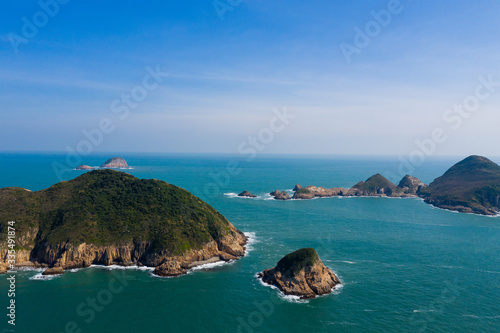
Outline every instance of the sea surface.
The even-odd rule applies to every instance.
[[[22,271],[16,274],[16,332],[108,332],[302,332],[500,332],[500,218],[456,213],[435,208],[418,199],[364,198],[331,198],[286,202],[270,200],[268,193],[276,189],[291,190],[296,183],[329,187],[349,187],[379,172],[397,182],[405,174],[398,174],[401,163],[396,157],[379,157],[263,156],[250,160],[243,156],[215,155],[146,155],[124,154],[97,154],[83,158],[83,164],[100,165],[107,159],[116,156],[124,157],[132,168],[124,171],[141,178],[157,178],[187,189],[216,208],[251,239],[247,256],[234,263],[204,267],[178,278],[159,278],[151,275],[151,270],[95,267],[73,271],[50,279],[40,277],[40,271]],[[255,274],[273,266],[286,254],[303,247],[315,247],[325,265],[338,274],[344,284],[330,295],[307,301],[282,296],[278,290],[262,285]],[[67,163],[65,154],[4,154],[0,155],[0,187],[17,186],[36,191],[50,186],[62,179],[68,180],[83,174]],[[428,184],[462,158],[429,158],[420,166],[411,173]],[[0,277],[0,308],[4,309],[0,317],[0,330],[13,328],[7,324],[7,275]],[[234,195],[246,189],[257,195],[255,199],[240,198]]]

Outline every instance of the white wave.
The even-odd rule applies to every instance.
[[[233,262],[235,261],[224,262],[226,261],[216,261],[218,262],[208,263],[197,266],[191,268],[190,271],[205,270],[213,269],[213,268],[222,266]]]
[[[289,302],[294,303],[299,303],[305,304],[309,303],[309,300],[303,299],[302,300],[299,296],[291,295],[286,295],[282,292],[280,290],[279,297],[282,299]]]
[[[436,312],[436,310],[426,309],[421,310],[417,309],[418,310],[413,310],[414,313],[429,312]]]
[[[43,281],[46,280],[50,280],[56,277],[60,276],[62,275],[42,275],[42,273],[39,273],[29,278],[29,280],[39,280]]]
[[[469,315],[464,315],[462,316],[467,317],[479,319],[493,319],[500,318],[500,315],[492,316],[485,316]]]
[[[17,267],[13,270],[16,271],[20,271],[24,272],[25,271],[29,272],[32,271],[43,272],[46,268],[35,267],[25,266],[20,266],[22,267]]]
[[[152,267],[144,266],[135,266],[137,265],[129,266],[111,265],[107,266],[103,265],[94,265],[94,264],[89,267],[91,268],[95,268],[99,269],[112,270],[116,269],[121,270],[137,270],[148,271],[152,271],[156,268]]]
[[[248,238],[245,251],[245,256],[247,256],[248,255],[250,251],[254,250],[253,246],[252,245],[258,242],[255,232],[244,232],[244,235]]]
[[[228,192],[230,193],[224,193],[225,196],[233,197],[237,197],[238,195],[239,194],[232,192]]]
[[[262,196],[263,201],[264,200],[275,200],[275,198],[268,193]]]
[[[348,261],[340,261],[342,262],[350,264],[356,264],[356,262]]]
[[[332,294],[337,295],[340,293],[341,289],[343,289],[344,285],[342,282],[341,283],[334,286],[331,290]],[[325,295],[320,296],[320,297],[327,296],[329,295],[327,294]]]

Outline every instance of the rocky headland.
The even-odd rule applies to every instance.
[[[500,211],[500,166],[485,157],[473,155],[467,158],[454,165],[440,177],[433,181],[428,187],[420,189],[419,194],[425,202],[440,208],[466,213],[472,213],[484,215],[497,215]]]
[[[61,270],[88,267],[93,264],[102,265],[120,265],[124,266],[139,265],[154,267],[156,275],[173,276],[186,273],[189,268],[214,260],[235,260],[245,255],[246,236],[209,205],[185,190],[158,180],[142,180],[125,173],[106,169],[88,172],[70,181],[59,183],[45,190],[30,192],[20,188],[0,188],[0,233],[3,239],[7,239],[7,221],[16,221],[16,256],[17,266],[48,267],[47,274],[59,274]],[[7,269],[8,245],[4,241],[0,246],[0,272]]]
[[[330,293],[335,286],[342,283],[337,276],[323,264],[315,250],[311,248],[303,248],[287,255],[280,260],[274,268],[265,270],[258,275],[264,283],[278,287],[285,295],[291,295],[298,296],[304,299],[313,298],[317,296]]]

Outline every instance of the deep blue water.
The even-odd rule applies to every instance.
[[[248,161],[232,156],[188,155],[145,155],[121,154],[134,169],[125,170],[138,177],[160,179],[187,189],[215,207],[239,229],[252,235],[255,240],[247,256],[235,263],[197,271],[183,277],[166,279],[154,277],[147,271],[92,268],[69,273],[49,280],[34,280],[35,271],[17,273],[17,332],[71,332],[75,324],[83,332],[416,332],[500,332],[500,218],[455,213],[434,208],[417,199],[361,198],[332,198],[285,202],[270,200],[266,194],[275,189],[292,189],[295,184],[348,187],[379,172],[397,182],[399,161],[391,157],[266,157]],[[275,265],[283,255],[303,247],[314,247],[326,265],[334,270],[343,282],[343,287],[331,295],[304,302],[284,298],[275,290],[260,284],[254,274]],[[58,182],[58,176],[51,166],[53,162],[65,163],[66,155],[0,154],[0,187],[18,186],[37,191]],[[430,158],[413,173],[427,184],[460,160],[456,158]],[[99,165],[114,154],[94,155],[84,159],[84,164]],[[7,281],[0,276],[0,302],[7,307]],[[233,195],[244,190],[257,194],[258,199],[241,199]],[[62,174],[65,180],[81,175],[81,171],[68,170]],[[93,310],[88,302],[94,298],[102,301]],[[228,176],[235,162],[241,170]],[[2,315],[1,328],[7,328],[6,315]]]

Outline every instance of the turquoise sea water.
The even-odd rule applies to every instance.
[[[332,198],[285,202],[270,200],[266,193],[276,189],[292,189],[295,184],[349,187],[377,172],[390,176],[397,174],[399,163],[396,158],[352,157],[335,158],[315,157],[266,157],[248,161],[229,156],[187,155],[182,156],[121,154],[134,169],[123,170],[141,178],[157,178],[185,188],[215,207],[239,229],[252,235],[248,256],[234,263],[196,271],[180,278],[156,278],[148,270],[89,268],[42,281],[35,278],[39,271],[17,272],[16,296],[17,314],[15,332],[236,332],[500,332],[500,218],[455,213],[434,208],[417,199],[355,198]],[[326,265],[336,271],[344,285],[331,295],[304,302],[283,298],[276,290],[262,285],[254,276],[258,272],[274,266],[282,256],[301,247],[314,247]],[[0,154],[0,187],[19,186],[38,191],[59,181],[51,165],[54,161],[64,163],[65,155],[38,155]],[[454,158],[434,158],[427,161],[412,173],[428,184],[460,159]],[[0,301],[6,314],[8,284],[5,276],[0,276]],[[101,165],[110,154],[87,157],[84,164]],[[245,189],[260,196],[256,199],[242,199],[233,195]],[[228,167],[235,163],[242,168],[238,174],[227,177]],[[83,172],[71,170],[63,174],[64,179],[74,178]],[[1,315],[0,329],[8,329],[6,315]],[[93,299],[97,300],[94,309],[91,304]]]

